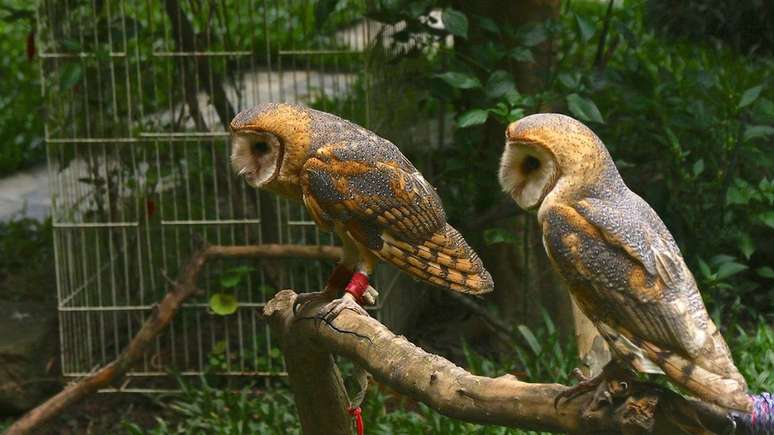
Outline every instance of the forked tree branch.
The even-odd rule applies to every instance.
[[[630,381],[625,394],[620,394],[620,384],[615,382],[554,407],[554,398],[569,387],[557,384],[526,383],[508,374],[495,378],[479,376],[470,373],[439,356],[427,353],[401,336],[396,336],[377,320],[345,310],[330,323],[320,321],[322,304],[309,303],[294,317],[292,307],[296,294],[291,290],[283,290],[267,303],[263,312],[273,332],[280,337],[298,410],[305,435],[350,434],[351,428],[346,411],[349,406],[340,376],[332,358],[333,354],[345,357],[370,373],[378,381],[453,418],[471,422],[534,430],[573,433],[649,433],[668,434],[691,433],[723,433],[730,429],[723,410],[701,402],[686,399],[664,388],[646,383]]]
[[[273,331],[281,337],[291,383],[305,434],[351,434],[347,394],[332,355],[342,355],[368,371],[379,381],[405,395],[426,403],[443,414],[466,421],[538,430],[574,433],[723,433],[728,427],[723,410],[701,402],[686,399],[661,387],[633,381],[625,395],[616,393],[615,383],[554,407],[554,398],[568,387],[557,384],[534,384],[523,382],[510,375],[492,378],[473,375],[441,357],[427,353],[402,337],[396,336],[378,321],[346,310],[330,323],[319,321],[322,304],[308,303],[295,318],[292,308],[296,295],[292,290],[283,290],[266,304],[264,311]],[[165,297],[157,306],[127,347],[113,362],[71,385],[22,417],[7,430],[6,435],[30,433],[82,399],[119,380],[138,362],[149,345],[166,327],[184,302],[199,291],[196,285],[198,275],[206,261],[215,258],[248,257],[330,259],[339,258],[340,248],[328,247],[281,245],[260,245],[256,246],[207,246],[198,250],[184,266]]]
[[[69,385],[63,390],[23,416],[6,430],[5,435],[17,435],[29,433],[43,425],[71,406],[101,389],[110,386],[122,378],[142,357],[146,349],[165,328],[185,301],[199,292],[196,282],[203,265],[210,259],[240,257],[284,258],[335,259],[340,258],[342,248],[329,246],[283,245],[268,244],[247,246],[222,246],[214,245],[203,247],[194,253],[182,268],[176,281],[171,281],[169,290],[162,301],[155,306],[151,314],[129,344],[115,360],[93,373]]]

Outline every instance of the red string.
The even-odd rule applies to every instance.
[[[349,414],[355,417],[356,426],[358,435],[364,435],[364,425],[362,416],[362,412],[360,407],[355,407],[348,410]]]

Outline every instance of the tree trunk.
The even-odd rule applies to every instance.
[[[503,307],[503,314],[508,320],[533,326],[542,326],[541,307],[546,310],[564,337],[569,337],[574,326],[568,294],[560,279],[553,271],[542,246],[542,234],[534,216],[523,213],[518,217],[497,222],[496,226],[510,230],[518,236],[519,242],[516,246],[509,244],[496,245],[484,255],[488,269],[492,273],[496,288],[493,297],[499,307]],[[513,28],[542,22],[559,16],[560,0],[530,0],[511,2],[488,0],[474,2],[459,0],[454,2],[454,6],[470,17],[475,15],[488,17],[493,20],[502,28]],[[511,73],[520,92],[529,94],[538,92],[544,85],[543,80],[553,61],[551,40],[532,48],[535,63],[515,62],[506,59],[497,67]],[[488,153],[501,154],[504,143],[503,134],[505,126],[491,118],[486,124],[483,148]],[[481,33],[471,33],[469,40],[455,39],[455,49],[464,52],[480,44]]]

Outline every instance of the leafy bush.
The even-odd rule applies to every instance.
[[[774,391],[774,329],[761,319],[755,328],[748,331],[737,325],[735,329],[736,335],[728,342],[736,364],[747,381],[749,389],[752,393],[769,392]]]
[[[449,7],[449,2],[438,0],[407,9],[401,2],[383,2],[375,17],[388,22],[403,20],[408,23],[397,41],[408,40],[420,49],[399,50],[390,67],[425,58],[424,71],[413,75],[412,82],[420,90],[411,106],[433,109],[447,103],[456,114],[455,142],[449,147],[425,147],[414,152],[430,164],[435,183],[455,186],[445,192],[444,201],[451,217],[470,216],[472,209],[483,213],[501,198],[494,176],[480,177],[481,173],[492,174],[499,156],[501,134],[506,124],[529,113],[551,111],[565,112],[587,123],[608,146],[626,182],[655,208],[677,239],[715,317],[726,323],[738,319],[751,322],[757,314],[770,315],[768,308],[774,305],[774,254],[769,243],[774,222],[774,188],[771,177],[772,160],[771,145],[774,138],[774,91],[769,73],[774,65],[772,58],[742,56],[722,45],[699,44],[659,36],[644,24],[645,6],[640,2],[625,2],[623,7],[610,9],[597,2],[568,2],[558,18],[526,26],[504,26],[487,17],[465,14]],[[553,48],[551,61],[539,66],[543,86],[520,92],[507,66],[516,63],[534,64],[542,44],[548,40]],[[446,30],[436,29],[426,13],[440,7]],[[454,47],[441,43],[449,35],[455,36]]]
[[[491,377],[499,376],[504,372],[509,372],[528,382],[548,382],[569,383],[572,370],[579,366],[576,345],[573,340],[563,340],[559,332],[547,312],[542,309],[543,325],[539,328],[531,329],[525,325],[517,325],[513,343],[521,343],[514,346],[514,352],[503,357],[497,361],[478,355],[465,346],[466,367],[471,373]]]
[[[725,322],[738,317],[750,321],[774,305],[774,275],[769,267],[774,260],[769,241],[774,222],[774,192],[771,181],[772,156],[770,148],[774,133],[774,93],[769,72],[774,64],[771,59],[741,57],[724,46],[695,44],[677,40],[665,40],[644,27],[641,9],[636,7],[617,10],[611,19],[609,39],[614,50],[605,65],[592,67],[596,53],[593,45],[579,45],[573,50],[581,61],[569,69],[558,73],[554,86],[559,95],[574,93],[585,96],[599,107],[605,122],[592,122],[592,126],[609,147],[627,183],[657,210],[680,244],[687,261],[696,276],[710,309]],[[568,28],[566,45],[583,34],[578,27],[574,35]],[[587,18],[592,23],[601,23],[604,18],[600,12]],[[570,112],[582,117],[570,104]]]
[[[774,34],[770,30],[770,24],[774,18],[774,9],[771,4],[761,0],[746,0],[731,2],[720,0],[693,0],[677,2],[666,0],[648,0],[647,4],[648,10],[648,21],[651,26],[674,35],[686,37],[696,40],[705,40],[709,37],[717,39],[744,53],[766,53],[770,55],[774,49]]]
[[[300,433],[299,426],[294,410],[292,398],[288,390],[280,388],[268,393],[257,393],[248,388],[237,391],[215,388],[209,385],[206,378],[202,377],[201,383],[194,386],[180,379],[180,386],[183,394],[162,406],[172,412],[176,423],[170,423],[161,418],[157,418],[158,426],[147,431],[132,422],[123,422],[124,429],[131,434],[211,434],[295,434]]]
[[[33,6],[28,2],[10,0],[0,10],[0,51],[5,54],[0,58],[0,145],[0,176],[11,172],[20,168],[43,160],[45,156],[44,146],[42,141],[41,102],[38,65],[34,57],[36,55]]]

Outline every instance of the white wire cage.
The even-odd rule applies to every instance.
[[[162,274],[173,276],[193,251],[195,234],[212,244],[237,245],[270,243],[319,245],[337,243],[329,233],[320,233],[302,206],[250,188],[232,174],[228,163],[229,147],[226,126],[235,112],[265,101],[301,102],[344,115],[368,126],[370,109],[368,75],[363,53],[379,29],[375,24],[360,19],[365,7],[359,0],[340,2],[335,10],[320,11],[319,3],[306,0],[221,1],[173,0],[139,2],[108,0],[42,0],[38,9],[38,41],[51,191],[63,374],[72,377],[83,376],[115,358],[131,339],[168,286]],[[257,312],[278,288],[318,291],[333,264],[306,260],[217,261],[206,266],[199,284],[206,293],[185,304],[167,330],[119,389],[123,391],[159,391],[170,371],[185,375],[199,375],[216,364],[221,375],[270,377],[285,375],[284,363],[269,330]],[[240,307],[232,316],[217,316],[208,311],[209,295],[221,290],[218,278],[239,265],[252,267],[234,291]],[[374,313],[380,319],[397,275],[389,271],[376,277],[382,295]]]

